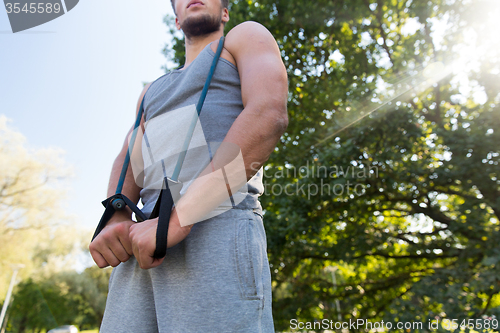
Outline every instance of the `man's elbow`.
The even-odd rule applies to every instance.
[[[287,108],[286,105],[285,106],[281,106],[276,108],[274,114],[274,121],[276,134],[280,137],[284,134],[288,126],[289,121],[288,120]]]
[[[285,132],[288,126],[287,104],[280,101],[272,101],[267,100],[267,102],[260,105],[247,105],[246,109],[250,112],[248,115],[252,114],[251,117],[256,119],[260,119],[260,124],[256,130],[260,132],[265,137],[268,139],[274,138],[279,139]]]

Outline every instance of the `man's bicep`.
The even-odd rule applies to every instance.
[[[232,54],[234,55],[237,65],[240,77],[243,103],[244,107],[250,106],[254,106],[258,108],[272,108],[286,109],[286,104],[288,93],[288,84],[286,70],[281,58],[279,48],[271,33],[264,27],[258,24],[249,22],[248,26],[240,29],[238,38],[239,42],[233,48]]]
[[[241,70],[242,101],[245,107],[249,106],[278,108],[282,108],[286,107],[288,86],[286,72],[280,58],[275,56],[275,54],[262,54],[257,54],[254,58],[248,60]]]

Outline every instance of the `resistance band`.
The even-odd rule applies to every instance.
[[[222,36],[220,41],[203,89],[196,107],[197,112],[193,117],[180,154],[179,155],[172,177],[164,177],[163,186],[149,219],[158,218],[158,223],[156,237],[156,249],[153,258],[162,258],[166,255],[168,228],[172,209],[174,205],[174,198],[177,200],[180,196],[180,192],[182,185],[178,180],[179,175],[200,114],[214,73],[224,45],[224,36]],[[143,97],[135,123],[129,146],[122,168],[119,180],[115,194],[102,202],[105,209],[93,236],[92,241],[103,229],[116,211],[123,210],[127,205],[135,214],[138,222],[142,222],[148,219],[144,213],[128,198],[122,192],[123,186],[129,165],[130,161],[130,152],[134,146],[138,130],[144,111],[144,97]]]

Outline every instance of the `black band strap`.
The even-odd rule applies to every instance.
[[[158,259],[162,258],[166,255],[167,243],[168,230],[170,218],[172,210],[174,203],[171,192],[168,185],[168,179],[165,177],[164,182],[165,188],[161,191],[154,210],[152,214],[157,213],[158,215],[153,217],[158,217],[158,223],[156,235],[156,248],[153,257]]]
[[[136,215],[137,219],[143,221],[147,219],[145,215],[129,198],[124,195],[120,193],[121,194],[116,194],[108,198],[101,202],[105,209],[105,210],[101,218],[93,236],[92,242],[98,234],[102,231],[117,209],[114,208],[113,201],[122,199],[128,207],[129,206]]]

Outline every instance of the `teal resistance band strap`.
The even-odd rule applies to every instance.
[[[122,210],[128,205],[136,215],[138,222],[141,222],[147,219],[144,213],[129,199],[121,193],[123,187],[130,161],[130,152],[134,146],[138,130],[144,111],[144,96],[135,122],[134,128],[125,159],[122,168],[115,195],[112,196],[101,203],[105,206],[105,211],[99,223],[93,236],[92,240],[96,237],[105,226],[116,210]],[[150,218],[159,217],[157,232],[157,241],[154,258],[163,258],[166,253],[168,227],[171,211],[173,207],[172,186],[168,186],[169,178],[164,178],[165,188],[161,191]],[[181,169],[198,119],[200,114],[214,73],[223,48],[225,38],[222,35],[217,50],[197,105],[197,113],[193,118],[184,142],[183,147],[178,159],[171,179],[176,183]],[[177,192],[181,190],[181,186],[176,186]],[[179,196],[179,193],[174,194]]]
[[[105,209],[92,238],[92,242],[106,225],[113,215],[115,211],[122,210],[127,206],[134,212],[138,221],[141,222],[147,219],[144,213],[127,197],[121,193],[124,183],[126,175],[130,162],[130,152],[134,146],[138,130],[144,111],[144,95],[143,97],[134,126],[133,132],[122,168],[115,195],[112,196],[101,202]]]
[[[122,191],[124,182],[129,165],[130,161],[130,152],[134,147],[137,134],[144,111],[144,96],[143,96],[138,114],[135,123],[134,128],[129,145],[125,159],[122,168],[118,184],[116,190],[115,194],[120,194]]]
[[[171,178],[173,181],[177,181],[190,143],[199,117],[201,113],[202,107],[204,103],[208,90],[210,84],[223,48],[224,42],[224,36],[221,38],[213,61],[206,81],[198,102],[196,107],[197,113],[193,117],[189,128],[180,154],[176,165]]]

